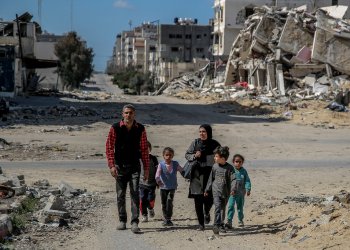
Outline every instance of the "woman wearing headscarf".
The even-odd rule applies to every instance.
[[[190,184],[189,191],[189,198],[194,198],[195,206],[196,213],[199,224],[198,230],[204,230],[205,224],[209,224],[210,220],[210,210],[213,204],[213,199],[211,195],[204,197],[204,190],[206,187],[214,162],[214,156],[213,152],[220,144],[216,140],[212,139],[212,127],[208,124],[202,124],[199,128],[199,138],[195,139],[191,144],[186,152],[185,157],[188,161],[197,161],[191,172]]]

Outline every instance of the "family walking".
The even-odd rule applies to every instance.
[[[136,111],[134,105],[128,104],[122,108],[122,120],[112,125],[110,129],[106,143],[106,156],[111,175],[115,178],[116,182],[117,203],[119,219],[118,230],[123,230],[127,228],[126,194],[127,186],[129,186],[131,203],[131,232],[138,233],[142,230],[138,227],[140,211],[142,216],[141,221],[146,222],[155,216],[154,207],[156,195],[156,188],[160,188],[160,195],[163,217],[163,227],[173,226],[172,218],[175,193],[178,185],[177,178],[177,172],[189,179],[189,190],[188,197],[193,199],[198,223],[197,230],[201,231],[205,230],[205,225],[211,222],[210,211],[214,203],[213,233],[217,234],[233,228],[232,222],[236,207],[238,218],[238,226],[244,226],[244,201],[245,195],[249,196],[251,191],[251,185],[248,173],[243,166],[244,158],[241,154],[234,155],[232,159],[233,166],[228,162],[229,156],[229,148],[221,146],[219,142],[212,138],[212,129],[210,125],[204,124],[199,127],[199,137],[191,143],[185,154],[187,162],[184,168],[174,159],[175,151],[170,147],[165,147],[162,154],[163,160],[158,162],[157,158],[150,153],[152,148],[151,144],[147,139],[145,127],[135,120]],[[225,223],[227,203],[227,222]]]

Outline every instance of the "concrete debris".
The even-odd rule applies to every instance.
[[[57,187],[51,186],[48,180],[44,179],[34,182],[32,187],[24,184],[24,175],[12,176],[7,176],[4,174],[0,174],[1,183],[4,183],[12,187],[15,184],[20,186],[15,186],[16,190],[22,189],[24,191],[20,193],[16,191],[16,196],[5,200],[3,198],[0,205],[0,240],[4,240],[15,237],[19,241],[26,237],[25,232],[36,232],[36,234],[43,234],[43,238],[48,233],[54,232],[56,228],[63,227],[69,229],[69,231],[79,230],[84,226],[89,226],[89,220],[84,217],[94,214],[93,210],[99,208],[101,205],[107,203],[97,194],[89,193],[85,190],[76,189],[62,180]],[[26,217],[28,221],[25,226],[25,230],[19,229],[16,224],[13,224],[12,218],[18,211],[22,211],[22,200],[31,199],[36,200],[37,205],[35,211],[27,213]]]
[[[348,75],[350,71],[350,24],[341,19],[346,6],[335,6],[319,9],[313,13],[307,13],[305,6],[293,9],[262,6],[255,8],[255,13],[246,19],[245,26],[232,44],[230,55],[226,65],[224,81],[218,81],[218,69],[215,64],[210,64],[199,72],[187,73],[182,76],[165,83],[154,94],[162,94],[177,96],[185,99],[203,97],[215,95],[226,101],[247,97],[265,99],[267,103],[274,104],[279,103],[283,105],[286,101],[278,101],[286,97],[289,103],[298,102],[302,100],[319,100],[332,102],[339,93],[347,93],[340,104],[345,106],[349,105],[350,96],[349,92],[350,82]]]

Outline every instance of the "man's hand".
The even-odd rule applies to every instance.
[[[110,167],[110,172],[113,177],[116,178],[117,178],[118,175],[116,167],[112,167],[111,169]]]
[[[250,196],[251,193],[249,189],[247,192],[247,196]]]
[[[209,196],[208,192],[205,192],[204,195],[204,197],[208,197]]]
[[[234,191],[232,191],[231,194],[233,196],[237,193]]]
[[[158,187],[163,187],[165,185],[161,182],[163,181],[157,181]]]

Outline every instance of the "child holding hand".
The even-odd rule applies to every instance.
[[[228,199],[234,188],[236,184],[233,166],[226,162],[229,156],[229,147],[219,147],[214,150],[214,156],[215,164],[214,164],[206,187],[204,195],[208,196],[210,191],[212,190],[215,208],[215,214],[214,225],[213,230],[214,234],[219,234],[219,232],[226,232],[224,226],[225,214],[225,210]]]
[[[156,181],[160,188],[160,193],[161,199],[162,209],[164,220],[162,224],[164,226],[174,226],[171,220],[173,213],[173,203],[175,191],[177,188],[177,172],[182,173],[183,169],[177,161],[172,160],[174,156],[174,151],[171,147],[166,147],[163,151],[163,155],[164,161],[161,161],[158,166],[156,176]]]

